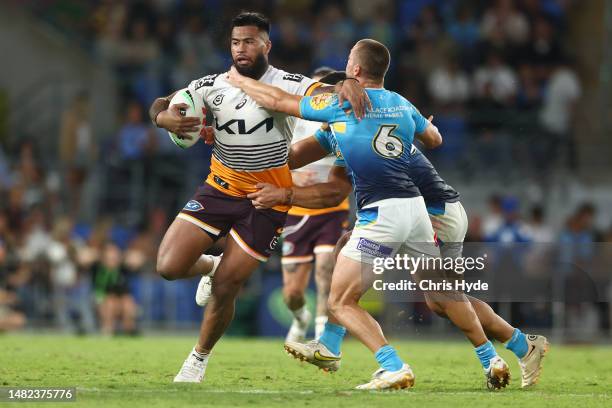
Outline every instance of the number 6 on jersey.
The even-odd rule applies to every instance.
[[[381,125],[379,128],[377,133],[372,142],[372,147],[376,153],[386,158],[396,158],[401,156],[404,150],[403,142],[398,136],[391,134],[399,125]]]

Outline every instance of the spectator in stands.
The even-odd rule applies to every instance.
[[[529,25],[525,16],[519,11],[516,8],[513,0],[497,0],[494,6],[489,8],[484,14],[481,24],[481,30],[484,37],[491,40],[494,36],[493,32],[499,31],[504,39],[508,41],[510,45],[516,46],[524,44],[528,40],[529,32]]]
[[[487,100],[491,100],[496,103],[503,105],[512,105],[518,90],[518,82],[515,73],[509,66],[505,64],[503,57],[498,52],[491,52],[488,56],[485,65],[475,70],[474,77],[474,91],[477,97]]]
[[[502,198],[499,195],[495,194],[489,197],[488,202],[488,206],[487,211],[483,217],[482,222],[482,231],[481,235],[484,237],[493,235],[495,231],[498,231],[501,227],[503,223]]]
[[[274,64],[289,72],[309,72],[312,55],[312,47],[309,42],[303,40],[300,32],[301,28],[296,20],[291,18],[282,18],[278,23],[279,36],[272,49]],[[296,55],[304,56],[301,58],[296,58]]]
[[[429,78],[428,84],[429,92],[436,104],[441,107],[452,105],[456,106],[466,103],[470,95],[470,84],[468,76],[461,69],[455,58],[448,58],[446,63],[432,72]]]
[[[576,142],[572,130],[574,125],[577,102],[583,92],[580,81],[574,70],[570,61],[566,59],[562,59],[555,64],[545,91],[543,105],[539,115],[540,123],[544,132],[543,138],[547,136],[550,142],[546,153],[549,157],[554,157],[559,148],[566,159],[567,166],[571,169],[576,169],[578,165],[576,150]]]
[[[526,228],[526,234],[532,242],[545,243],[551,243],[555,241],[555,236],[553,231],[548,222],[546,222],[544,209],[542,205],[537,205],[531,208],[531,217],[527,223]]]
[[[514,197],[509,196],[501,199],[500,205],[503,216],[503,220],[500,226],[491,233],[484,237],[486,241],[490,242],[509,243],[519,243],[530,242],[530,238],[527,230],[521,219],[520,210],[520,204],[518,199]]]
[[[82,188],[96,160],[97,154],[97,144],[93,137],[90,116],[90,99],[87,93],[82,92],[75,96],[68,108],[62,113],[59,143],[59,156],[66,187],[66,201],[64,205],[70,215],[76,216],[79,210]]]
[[[538,68],[539,79],[545,79],[548,72],[547,68],[551,66],[562,58],[562,53],[559,41],[559,37],[555,31],[554,27],[545,17],[540,17],[535,20],[530,41],[526,43],[522,50],[521,60],[534,65]]]
[[[119,58],[119,64],[137,67],[141,67],[155,60],[159,55],[159,46],[155,39],[151,34],[148,22],[144,19],[139,19],[132,22],[129,28],[129,35],[121,42]]]
[[[186,16],[186,23],[182,27],[177,36],[179,50],[183,55],[192,53],[191,57],[195,59],[199,71],[198,76],[203,76],[203,74],[214,73],[218,72],[224,69],[223,60],[218,54],[218,48],[215,44],[209,30],[205,30],[202,19],[202,14],[195,14]],[[185,82],[181,87],[187,86]]]
[[[55,317],[60,329],[68,333],[75,326],[78,333],[91,333],[95,331],[95,319],[93,313],[93,308],[90,277],[79,273],[77,257],[77,247],[72,238],[73,222],[68,218],[59,218],[55,223],[52,233],[52,239],[46,253],[50,263],[50,277],[53,290],[53,302]],[[78,315],[78,323],[74,325],[70,316],[74,314]]]
[[[330,3],[324,7],[315,23],[314,36],[314,41],[318,46],[315,52],[316,65],[326,65],[334,68],[339,69],[345,65],[348,52],[355,37],[355,28],[354,24],[344,13],[342,9],[338,4]]]
[[[468,50],[476,46],[480,38],[480,29],[474,17],[474,14],[470,8],[465,6],[463,6],[458,8],[456,15],[456,19],[449,24],[447,30],[448,33],[456,44],[464,50]]]
[[[120,322],[123,333],[128,334],[136,334],[136,316],[137,308],[131,293],[129,292],[127,271],[123,261],[123,256],[119,248],[110,242],[104,245],[99,262],[94,265],[94,285],[96,298],[101,325],[102,334],[111,335],[115,333],[116,322]]]
[[[19,267],[19,262],[18,255],[14,246],[14,241],[8,226],[8,221],[5,213],[0,213],[0,332],[15,330],[22,328],[26,322],[25,314],[19,310],[19,300],[15,291],[15,272]]]
[[[151,148],[151,144],[154,140],[154,136],[151,128],[148,124],[144,122],[143,115],[143,108],[141,104],[135,101],[130,101],[127,105],[124,124],[118,134],[118,143],[120,155],[122,159],[131,160],[137,160],[143,158]]]

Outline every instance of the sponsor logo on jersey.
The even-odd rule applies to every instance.
[[[278,236],[274,236],[269,245],[269,249],[272,250],[274,250],[278,243],[279,239],[279,237]]]
[[[203,205],[199,202],[195,200],[191,200],[184,206],[184,210],[194,212],[200,211],[204,209]]]
[[[197,90],[200,88],[205,87],[209,87],[213,85],[215,81],[216,77],[220,74],[214,74],[212,75],[208,75],[198,80],[195,84],[194,88]]]
[[[366,254],[378,257],[386,257],[391,256],[392,248],[386,246],[380,243],[364,238],[360,238],[356,249]]]
[[[283,76],[283,80],[293,81],[294,82],[298,82],[298,83],[302,81],[304,77],[302,76],[304,75],[288,73]]]
[[[215,183],[226,189],[229,189],[230,187],[229,183],[225,181],[219,177],[215,175],[214,175],[213,179]]]
[[[237,124],[238,134],[251,134],[258,130],[261,127],[265,125],[266,133],[270,132],[274,126],[274,119],[270,117],[263,120],[251,128],[247,130],[245,120],[241,119],[232,119],[221,126],[215,117],[216,127],[217,131],[224,131],[231,135],[236,134],[235,130],[232,127],[232,125]]]
[[[220,94],[216,96],[213,101],[213,105],[218,106],[222,103],[224,98],[224,94]]]
[[[333,97],[333,94],[329,93],[324,93],[326,94],[322,94],[311,97],[310,102],[310,106],[315,110],[321,110],[331,105]]]
[[[245,99],[243,99],[240,103],[236,105],[235,109],[237,110],[241,109],[246,103],[247,101],[246,97]]]

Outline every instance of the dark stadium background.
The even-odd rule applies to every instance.
[[[178,0],[133,1],[8,1],[0,3],[0,302],[0,328],[54,330],[89,334],[99,332],[95,304],[105,296],[92,290],[96,269],[119,265],[130,279],[125,308],[135,307],[138,331],[194,329],[198,326],[202,311],[192,302],[197,281],[166,282],[155,275],[155,252],[168,224],[208,172],[210,149],[201,142],[185,152],[172,144],[164,131],[156,130],[145,116],[152,99],[185,86],[190,80],[229,69],[228,24],[232,16],[244,9],[264,12],[272,19],[272,65],[304,75],[323,65],[343,70],[350,46],[359,38],[374,37],[392,50],[392,66],[385,86],[412,100],[425,116],[433,114],[446,143],[428,155],[446,180],[460,191],[470,219],[469,241],[520,241],[577,244],[612,241],[611,139],[610,126],[612,3],[604,0],[395,1],[391,0],[202,1]],[[497,304],[498,310],[515,325],[538,328],[569,340],[597,341],[610,335],[612,285],[605,287],[605,298],[587,302],[551,301]],[[280,295],[280,262],[277,256],[259,269],[241,295],[232,334],[283,334],[280,322],[289,322]],[[426,311],[424,304],[388,304],[374,298],[369,305],[390,333],[458,334],[456,330]]]

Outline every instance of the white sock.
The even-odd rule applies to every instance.
[[[329,318],[325,315],[320,315],[322,316],[317,316],[315,319],[315,339],[319,339],[323,332],[325,328],[325,324],[327,323],[328,319]]]
[[[207,261],[212,262],[212,269],[207,273],[203,274],[203,276],[210,276],[214,275],[214,272],[216,272],[215,267],[215,263],[217,256],[210,255],[206,254],[204,254],[200,256],[200,259],[205,260],[209,260]]]
[[[210,351],[207,353],[201,353],[197,351],[196,352],[195,346],[192,351],[193,355],[197,358],[202,360],[199,361],[202,361],[206,359],[210,356]]]
[[[306,305],[305,305],[300,308],[292,311],[293,316],[298,320],[302,321],[305,317],[306,309]]]

